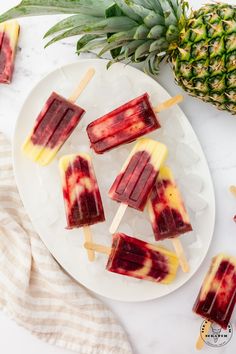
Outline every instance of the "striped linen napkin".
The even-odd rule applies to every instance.
[[[23,326],[40,338],[52,344],[83,354],[128,354],[132,353],[126,334],[111,311],[82,286],[74,281],[58,264],[34,231],[21,202],[15,182],[12,166],[10,144],[0,132],[0,308],[9,314],[18,324]]]

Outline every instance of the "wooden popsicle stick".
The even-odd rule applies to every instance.
[[[232,196],[233,194],[235,198],[236,196],[236,186],[232,185],[232,187],[231,185],[229,189],[232,194]]]
[[[197,350],[201,350],[203,347],[205,343],[202,337],[204,337],[205,338],[209,331],[211,325],[211,321],[207,321],[207,323],[206,323],[204,328],[204,332],[200,334],[197,340],[196,344],[196,348]]]
[[[111,225],[109,229],[109,232],[112,234],[114,234],[118,228],[123,217],[128,206],[129,205],[121,203],[113,220]]]
[[[180,264],[183,271],[184,272],[189,272],[190,268],[189,267],[188,261],[187,261],[185,253],[180,240],[178,237],[174,237],[176,238],[171,239],[173,245],[176,253],[179,259]]]
[[[84,226],[83,228],[84,236],[86,243],[92,243],[92,237],[91,230],[89,226]],[[93,250],[87,249],[88,258],[91,262],[95,260],[95,252]]]
[[[84,246],[87,250],[91,250],[99,253],[103,253],[109,255],[110,255],[111,251],[111,248],[106,246],[101,245],[90,242],[86,242],[85,241]]]
[[[90,68],[85,75],[79,84],[73,92],[68,99],[70,101],[74,103],[75,103],[78,98],[86,87],[93,77],[95,73],[95,69],[94,68]]]
[[[169,108],[174,105],[178,104],[183,101],[183,96],[181,95],[177,95],[164,102],[160,104],[155,107],[154,108],[154,112],[158,113]]]

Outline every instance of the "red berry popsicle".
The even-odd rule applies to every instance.
[[[19,35],[20,27],[16,20],[12,21],[8,21],[0,24],[0,83],[5,83],[9,84],[11,82],[14,68],[14,64],[16,49]]]
[[[172,282],[175,278],[178,267],[178,259],[175,254],[165,248],[156,246],[132,237],[126,235],[122,233],[117,233],[113,235],[112,242],[112,248],[107,247],[90,243],[85,243],[85,248],[99,252],[105,253],[109,255],[109,257],[106,268],[108,271],[140,279],[147,280],[159,283],[168,284]]]
[[[92,239],[89,226],[101,222],[105,221],[103,206],[101,197],[96,178],[92,164],[91,157],[87,154],[82,153],[74,155],[67,155],[62,157],[59,164],[62,182],[65,207],[67,222],[67,228],[70,229],[81,227],[83,227],[85,235],[86,241],[90,241]]]
[[[167,150],[166,146],[152,139],[143,138],[138,140],[130,155],[123,166],[121,171],[114,182],[109,192],[110,198],[121,203],[121,205],[114,219],[110,229],[111,234],[115,232],[127,207],[129,206],[138,210],[143,211],[152,188],[155,183],[158,174],[161,166],[164,162],[167,156]]]
[[[146,92],[144,95],[134,99],[109,113],[89,124],[87,128],[87,131],[92,147],[96,153],[100,154],[112,149],[122,144],[130,142],[141,136],[159,128],[160,126],[149,100],[149,96]]]
[[[67,220],[67,228],[70,229],[85,226],[92,225],[98,222],[102,222],[105,220],[101,196],[99,190],[90,155],[81,152],[80,154],[63,156],[60,160],[60,166],[63,188],[63,193],[65,204]]]
[[[149,95],[146,93],[128,102],[109,113],[89,124],[87,128],[87,133],[92,147],[96,153],[101,154],[123,144],[129,143],[146,134],[160,128],[160,124],[156,116],[155,112],[159,112],[162,110],[166,109],[174,104],[181,102],[183,98],[181,95],[176,96],[154,108],[152,106],[149,99]]]
[[[170,238],[177,254],[178,255],[181,267],[184,272],[189,272],[189,266],[181,243],[179,237],[182,234],[193,230],[179,190],[175,182],[173,174],[170,168],[166,166],[161,166],[156,182],[153,187],[147,205],[150,218],[156,241],[167,239],[165,238]]]
[[[190,220],[185,207],[179,190],[175,182],[173,174],[170,168],[166,166],[162,166],[159,173],[155,184],[152,189],[148,204],[148,210],[154,234],[157,241],[166,239],[167,238],[174,238],[178,236],[187,232],[192,231]]]
[[[206,335],[212,322],[219,324],[222,328],[226,329],[232,315],[236,301],[236,257],[235,257],[222,253],[214,257],[209,270],[205,278],[193,308],[193,311],[209,321],[207,327],[206,325],[204,335]],[[197,348],[200,350],[204,343],[200,337],[197,343]]]
[[[74,103],[92,78],[94,74],[94,70],[90,68],[73,94],[69,98],[68,100],[54,92],[51,95],[48,99],[36,120],[35,126],[23,145],[22,149],[24,154],[33,161],[43,166],[49,164],[54,158],[62,146],[69,137],[81,119],[85,111]]]

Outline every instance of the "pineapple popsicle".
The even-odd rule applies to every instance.
[[[43,166],[48,165],[55,157],[57,153],[69,137],[80,121],[85,111],[85,110],[74,103],[93,77],[95,71],[91,68],[87,72],[76,89],[68,99],[66,99],[54,92],[49,97],[37,118],[32,131],[23,144],[22,150],[25,155],[32,160]]]
[[[192,231],[192,227],[190,223],[190,220],[185,207],[179,190],[175,182],[173,174],[170,168],[166,166],[162,166],[158,175],[157,180],[153,188],[147,205],[150,218],[154,234],[157,241],[166,239],[167,238],[173,238],[177,237],[181,234]]]
[[[169,284],[175,279],[178,266],[178,259],[175,254],[164,248],[156,246],[126,235],[122,233],[117,233],[113,235],[112,242],[112,248],[94,244],[85,244],[85,248],[95,250],[99,252],[107,253],[109,257],[106,268],[108,271],[136,278],[165,284]]]
[[[205,278],[193,308],[193,311],[197,314],[210,321],[219,324],[222,328],[226,329],[232,315],[236,301],[236,258],[223,253],[220,253],[212,259],[212,262],[209,270]]]
[[[130,101],[109,113],[89,124],[87,128],[87,133],[91,143],[91,146],[97,154],[101,154],[118,146],[135,140],[139,137],[159,128],[161,127],[149,100],[149,95],[146,93],[141,96]]]
[[[19,35],[20,27],[16,20],[12,21],[8,21],[0,24],[0,83],[5,83],[9,84],[11,82],[14,69],[14,65],[16,49]]]
[[[165,145],[154,140],[146,138],[143,138],[138,140],[125,163],[124,164],[120,173],[115,180],[109,192],[110,198],[121,203],[119,208],[110,228],[110,232],[113,234],[117,229],[124,214],[127,207],[131,207],[141,211],[143,211],[152,188],[159,172],[161,166],[164,162],[167,156],[167,149]]]
[[[174,253],[171,252],[164,248],[153,245],[132,237],[119,233],[113,235],[112,250],[109,257],[106,269],[112,272],[141,279],[168,284],[172,282],[175,278],[178,266],[178,260]]]
[[[96,178],[92,164],[91,157],[87,154],[81,153],[74,155],[66,155],[61,158],[59,164],[63,188],[63,192],[67,221],[67,228],[70,229],[85,226],[92,225],[96,223],[105,221],[103,206],[101,197]]]

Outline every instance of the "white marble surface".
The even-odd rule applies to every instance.
[[[236,255],[236,225],[232,220],[233,215],[236,214],[236,201],[228,191],[229,185],[236,184],[236,141],[235,137],[236,127],[236,118],[231,116],[227,113],[220,112],[208,105],[187,96],[182,106],[200,140],[209,163],[215,187],[217,212],[214,238],[207,257],[196,275],[185,285],[174,293],[164,298],[144,303],[133,304],[116,302],[103,299],[114,311],[128,332],[135,354],[171,354],[169,353],[184,354],[194,353],[194,343],[202,320],[192,313],[191,309],[197,293],[212,256],[222,250]],[[0,85],[0,131],[4,132],[11,138],[13,134],[14,126],[20,108],[25,98],[36,83],[49,72],[59,66],[77,60],[74,50],[73,39],[55,45],[46,50],[43,49],[42,37],[46,30],[56,21],[56,17],[38,18],[20,20],[22,28],[19,45],[20,49],[17,56],[14,80],[10,86]],[[0,329],[1,337],[0,352],[6,354],[41,354],[69,354],[69,352],[43,343],[18,326],[0,312]],[[165,67],[157,80],[173,95],[181,90],[174,83],[173,76],[169,67]],[[209,353],[215,351],[219,354],[235,354],[236,336],[236,332],[231,341],[225,347],[217,349],[205,347],[203,351]],[[18,0],[9,0],[0,3],[0,13],[16,4]],[[206,1],[189,1],[196,8]],[[236,331],[236,312],[231,320]],[[235,4],[235,0],[228,1]]]

